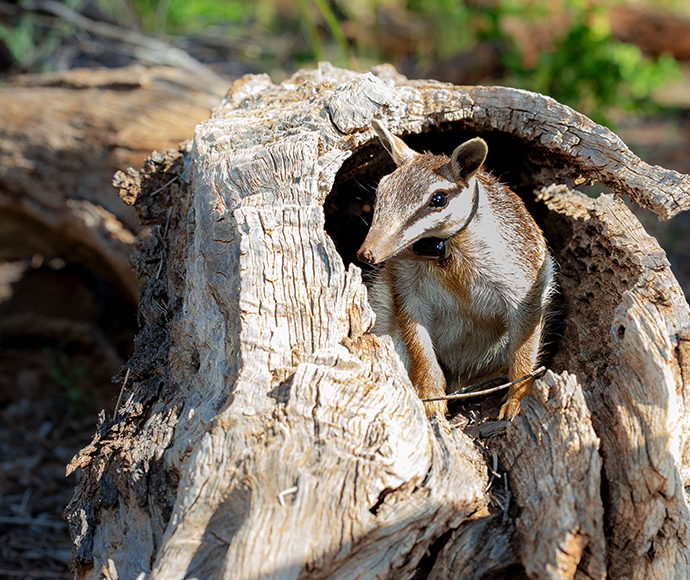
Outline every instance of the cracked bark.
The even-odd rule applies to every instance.
[[[94,442],[71,463],[84,472],[67,513],[75,542],[74,563],[78,578],[99,578],[105,569],[121,578],[423,578],[567,578],[680,577],[688,574],[688,511],[683,494],[687,469],[688,308],[663,253],[622,203],[609,195],[592,200],[561,185],[597,180],[666,218],[690,206],[690,177],[643,164],[610,132],[547,97],[505,88],[461,87],[405,79],[384,65],[363,76],[324,64],[314,71],[301,71],[277,87],[264,75],[237,80],[211,119],[198,125],[191,150],[154,158],[141,173],[120,174],[120,192],[152,229],[151,243],[140,247],[136,262],[142,282],[141,331],[132,360],[128,387],[114,422],[103,416]],[[472,406],[455,406],[450,422],[438,415],[428,421],[388,338],[369,335],[372,318],[359,268],[351,261],[366,229],[355,220],[369,203],[359,184],[371,185],[392,168],[369,126],[372,116],[381,117],[415,149],[450,150],[468,135],[480,133],[490,145],[489,166],[522,194],[545,230],[561,268],[562,306],[547,373],[523,407],[522,414],[499,435],[486,436],[487,426],[467,422]],[[500,396],[477,407],[481,421],[495,416]],[[495,453],[499,459],[495,475],[487,467]]]

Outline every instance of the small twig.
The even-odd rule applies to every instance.
[[[498,472],[498,457],[497,453],[493,450],[491,450],[492,458],[493,462],[493,466],[489,468],[491,472],[495,477],[499,479],[502,477]]]
[[[172,205],[168,210],[162,238],[166,237],[168,232],[170,223],[172,210]],[[164,257],[162,255],[161,257],[155,278],[157,280],[161,273],[164,261]],[[167,185],[173,182],[178,177],[175,177],[166,184]]]
[[[114,409],[112,420],[115,421],[116,417],[121,401],[121,399],[127,384],[130,372],[130,368],[128,366],[126,373],[116,404],[115,411]]]
[[[168,210],[168,212],[166,218],[166,222],[164,228],[163,234],[163,238],[165,238],[166,237],[168,233],[171,220],[172,208],[173,210],[172,205]]]
[[[19,513],[26,513],[27,511],[28,503],[30,498],[32,494],[32,490],[29,488],[27,488],[24,493],[19,507]]]
[[[507,521],[511,498],[511,494],[510,490],[508,486],[508,478],[507,473],[504,472],[504,483],[505,499],[505,503],[503,507],[502,505],[503,511],[503,522]]]
[[[293,486],[293,487],[286,489],[282,491],[278,494],[279,503],[280,503],[282,507],[286,507],[286,502],[285,504],[284,497],[287,495],[295,493],[299,490],[297,486]]]
[[[475,391],[467,393],[453,394],[439,397],[423,398],[421,402],[428,402],[444,400],[451,400],[466,399],[482,395],[489,394],[503,390],[520,383],[526,380],[537,376],[545,372],[546,368],[542,366],[528,374],[516,380],[491,388],[480,391]]]
[[[155,195],[167,188],[170,185],[179,179],[179,175],[175,175],[174,177],[151,193],[150,196]]]
[[[457,393],[452,394],[457,394],[470,392],[474,392],[474,390],[486,384],[494,382],[499,380],[504,381],[510,378],[506,375],[494,375],[496,376],[489,377],[478,382],[459,389]]]
[[[164,260],[163,256],[162,255],[159,261],[159,264],[156,275],[154,279],[157,280],[158,280],[162,271]]]

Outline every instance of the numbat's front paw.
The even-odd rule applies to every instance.
[[[435,411],[439,411],[443,415],[447,414],[447,402],[444,400],[442,401],[425,402],[424,406],[427,417],[429,418],[433,415]]]
[[[521,406],[520,405],[520,399],[515,399],[511,398],[503,405],[499,413],[498,418],[500,420],[504,420],[511,421],[519,414]]]
[[[506,401],[502,407],[499,413],[498,419],[511,421],[519,414],[521,407],[521,400],[526,396],[532,394],[532,385],[535,379],[531,378],[512,385],[509,390]]]

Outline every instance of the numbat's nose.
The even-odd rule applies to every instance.
[[[357,253],[358,260],[367,264],[373,265],[375,263],[375,259],[372,251],[368,248],[361,248]]]

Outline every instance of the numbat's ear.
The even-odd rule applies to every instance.
[[[488,153],[488,147],[486,143],[483,139],[476,137],[462,144],[455,149],[448,164],[451,174],[454,180],[459,183],[466,182],[478,171],[484,162]]]
[[[374,118],[371,125],[377,134],[386,150],[387,149],[397,167],[406,161],[415,157],[417,153],[411,149],[399,138],[390,133],[385,125]]]

